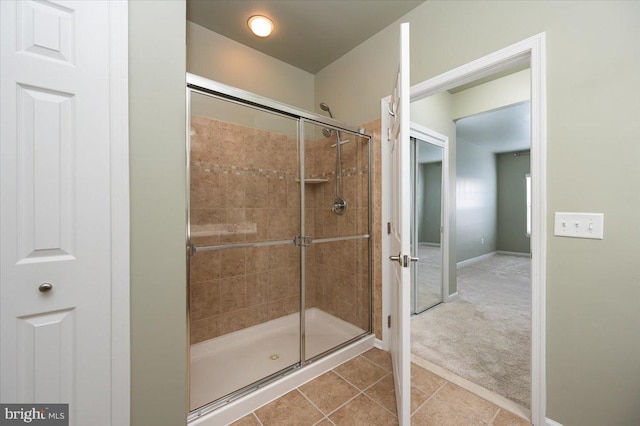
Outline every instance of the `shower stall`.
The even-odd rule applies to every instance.
[[[189,418],[208,413],[261,387],[325,357],[371,334],[372,326],[371,243],[372,239],[370,183],[371,177],[371,138],[364,131],[327,117],[308,112],[195,76],[187,77],[188,130],[187,157],[188,168],[187,233],[189,357]]]

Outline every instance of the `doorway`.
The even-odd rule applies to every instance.
[[[546,350],[545,319],[546,224],[546,155],[545,84],[545,35],[542,33],[442,74],[411,87],[411,102],[439,95],[448,90],[492,75],[496,73],[529,64],[531,71],[530,81],[531,109],[531,252],[531,404],[531,419],[534,424],[542,424],[546,417],[545,386],[545,354]],[[447,266],[450,274],[448,282],[450,298],[456,296],[455,262],[456,250],[455,244],[451,244],[448,250],[450,257]],[[386,282],[390,281],[390,268],[383,265],[383,289],[390,297],[391,304],[386,304],[387,312],[394,313],[393,292]],[[455,177],[455,143],[451,142],[450,176]],[[383,178],[383,200],[387,203],[390,199],[389,184]],[[383,172],[391,173],[391,157],[383,157]],[[383,223],[390,218],[390,204],[383,205]],[[455,211],[456,199],[455,189],[450,191],[451,211]],[[383,245],[383,260],[390,254],[389,245]],[[456,220],[455,215],[450,214],[451,230],[455,229]],[[383,119],[383,133],[386,131]],[[414,113],[412,105],[410,113]]]
[[[531,260],[527,227],[526,178],[530,171],[529,157],[530,137],[530,104],[528,100],[485,111],[478,93],[486,93],[491,100],[501,97],[510,102],[505,91],[516,86],[524,86],[520,92],[529,93],[529,70],[525,69],[503,77],[448,95],[454,112],[466,107],[470,96],[477,101],[475,109],[481,111],[462,118],[452,117],[455,124],[456,156],[456,222],[455,243],[457,248],[456,289],[458,296],[452,303],[436,307],[412,319],[412,353],[505,398],[511,410],[511,402],[521,406],[520,412],[527,412],[530,405],[530,386]]]

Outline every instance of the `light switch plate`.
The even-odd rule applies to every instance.
[[[595,239],[603,239],[603,227],[604,215],[601,213],[587,213],[565,212],[555,212],[554,229],[554,236]]]

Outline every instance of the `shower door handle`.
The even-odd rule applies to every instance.
[[[389,256],[389,260],[393,261],[397,261],[401,266],[402,264],[402,257],[400,252],[397,256]]]

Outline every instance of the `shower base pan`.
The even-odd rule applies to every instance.
[[[298,363],[300,356],[299,323],[299,314],[295,313],[222,336],[195,344],[191,346],[190,383],[190,408],[196,409],[244,387]],[[306,358],[310,359],[341,344],[364,334],[364,330],[316,308],[306,310],[305,335]]]

